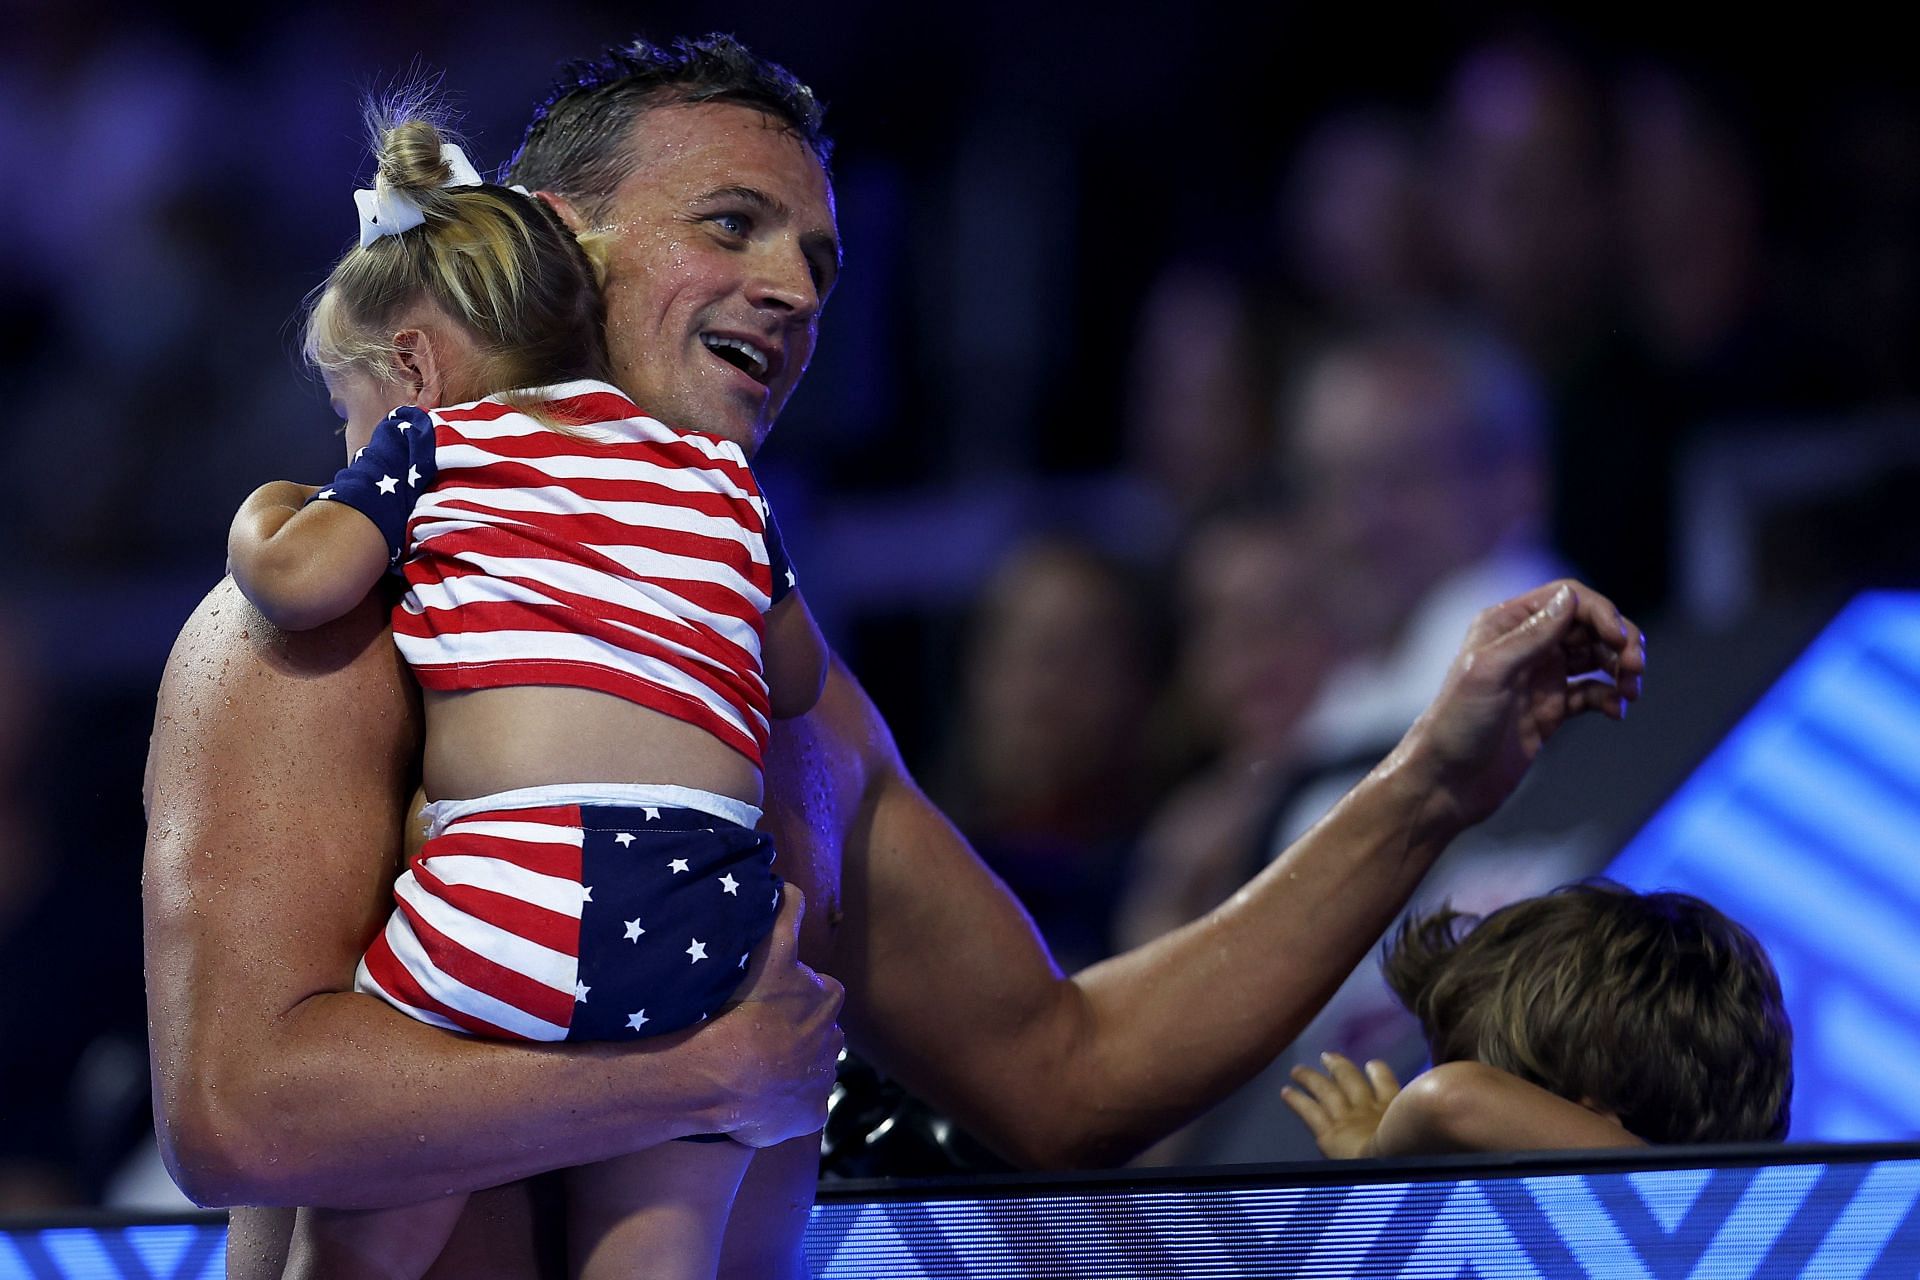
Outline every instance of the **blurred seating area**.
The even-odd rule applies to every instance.
[[[1535,18],[1178,6],[1143,28],[1095,7],[817,8],[748,2],[720,17],[688,2],[647,6],[649,36],[727,27],[809,80],[828,103],[845,265],[813,368],[758,463],[826,633],[884,711],[918,779],[1022,899],[1069,970],[1174,929],[1225,899],[1387,749],[1432,695],[1465,624],[1481,606],[1565,571],[1606,590],[1652,634],[1648,747],[1598,753],[1578,736],[1496,825],[1447,856],[1424,897],[1482,910],[1598,869],[1824,615],[1859,587],[1915,584],[1920,532],[1903,484],[1920,460],[1920,99],[1907,72],[1855,30],[1770,31],[1729,43],[1704,18],[1645,32]],[[137,1198],[146,1101],[139,917],[142,763],[160,669],[178,625],[221,573],[230,513],[262,479],[330,475],[340,447],[320,384],[297,367],[292,316],[354,229],[349,193],[364,178],[357,95],[420,64],[444,70],[483,168],[504,163],[559,61],[632,34],[632,7],[563,0],[540,7],[343,0],[236,16],[25,0],[0,51],[0,160],[14,187],[0,206],[0,485],[0,965],[0,1214]],[[1364,967],[1301,1043],[1418,1066],[1416,1036]],[[1310,1151],[1269,1088],[1156,1152],[1166,1160],[1281,1158]],[[1668,683],[1669,650],[1693,683]]]

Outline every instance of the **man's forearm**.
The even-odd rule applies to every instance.
[[[369,997],[339,992],[313,997],[280,1019],[264,1044],[194,1053],[188,1068],[162,1084],[161,1146],[183,1187],[200,1203],[310,1205],[348,1208],[395,1205],[498,1184],[551,1169],[604,1159],[684,1135],[726,1126],[725,1103],[704,1066],[727,1042],[721,1024],[622,1049],[515,1045],[467,1039],[412,1021]]]
[[[1646,657],[1638,634],[1604,598],[1569,584],[1552,584],[1481,613],[1436,700],[1391,755],[1291,849],[1218,910],[1169,936],[1068,979],[1061,978],[1025,915],[902,771],[877,716],[852,685],[831,685],[823,705],[851,739],[870,743],[872,782],[847,849],[849,914],[866,922],[846,956],[859,999],[848,1007],[861,1042],[906,1082],[1012,1158],[1038,1167],[1116,1163],[1220,1099],[1295,1037],[1382,933],[1448,840],[1498,807],[1567,717],[1593,711],[1617,718],[1638,694]],[[1610,681],[1568,683],[1569,674],[1607,669]]]
[[[1072,980],[1085,1003],[1085,1050],[1072,1059],[1069,1095],[1086,1100],[1086,1113],[1061,1119],[1057,1143],[1076,1165],[1120,1161],[1198,1114],[1259,1072],[1302,1031],[1391,922],[1455,831],[1438,828],[1422,814],[1427,791],[1397,756],[1363,779],[1329,814],[1219,909],[1153,942],[1085,970]]]
[[[883,1066],[1014,1162],[1033,1167],[1088,1167],[1120,1163],[1252,1077],[1301,1030],[1388,924],[1453,831],[1428,817],[1426,782],[1398,754],[1373,773],[1274,864],[1214,913],[1152,943],[1066,979],[1054,968],[1026,916],[906,777],[890,765],[880,778],[870,826],[849,851],[864,848],[868,877],[849,875],[850,915],[864,916],[873,932],[865,983],[855,988],[856,1042]]]

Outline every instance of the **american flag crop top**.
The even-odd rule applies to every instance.
[[[768,735],[769,703],[761,656],[765,612],[794,585],[776,527],[739,446],[714,436],[677,430],[646,416],[617,389],[598,381],[509,393],[516,403],[538,402],[569,431],[555,431],[497,396],[433,412],[403,407],[381,424],[367,452],[352,465],[364,475],[367,504],[416,495],[405,525],[402,568],[409,590],[391,619],[396,643],[424,688],[462,690],[519,685],[559,685],[604,691],[703,728],[759,765]],[[405,440],[424,441],[431,430],[431,454]],[[343,491],[338,499],[365,506]]]

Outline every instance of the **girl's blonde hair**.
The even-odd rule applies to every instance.
[[[480,366],[471,371],[480,394],[608,375],[601,282],[604,277],[604,238],[592,233],[577,238],[553,209],[541,200],[495,184],[447,188],[452,172],[441,152],[448,134],[418,93],[406,93],[368,110],[380,181],[423,211],[422,225],[348,250],[312,297],[304,325],[303,352],[309,364],[326,373],[357,371],[390,380],[396,327],[406,311],[428,300],[469,332],[481,349]]]

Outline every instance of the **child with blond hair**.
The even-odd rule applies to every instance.
[[[483,180],[415,94],[374,114],[378,178],[356,196],[362,232],[311,303],[304,345],[343,420],[349,464],[324,487],[273,481],[246,500],[229,533],[232,573],[249,600],[282,629],[313,628],[352,609],[392,570],[405,578],[392,633],[424,692],[426,839],[395,886],[396,909],[359,964],[356,987],[449,1032],[540,1041],[627,1041],[692,1028],[718,1011],[740,983],[782,900],[769,840],[756,832],[769,721],[809,710],[825,681],[825,645],[797,589],[771,514],[738,443],[652,418],[607,381],[601,247],[592,234],[577,237],[543,200]],[[729,1139],[689,1132],[688,1139],[568,1173],[574,1273],[586,1276],[712,1277],[729,1206],[751,1153]],[[420,1275],[439,1254],[466,1197],[389,1210],[301,1210],[288,1270],[293,1276]],[[754,352],[730,353],[750,373]]]

